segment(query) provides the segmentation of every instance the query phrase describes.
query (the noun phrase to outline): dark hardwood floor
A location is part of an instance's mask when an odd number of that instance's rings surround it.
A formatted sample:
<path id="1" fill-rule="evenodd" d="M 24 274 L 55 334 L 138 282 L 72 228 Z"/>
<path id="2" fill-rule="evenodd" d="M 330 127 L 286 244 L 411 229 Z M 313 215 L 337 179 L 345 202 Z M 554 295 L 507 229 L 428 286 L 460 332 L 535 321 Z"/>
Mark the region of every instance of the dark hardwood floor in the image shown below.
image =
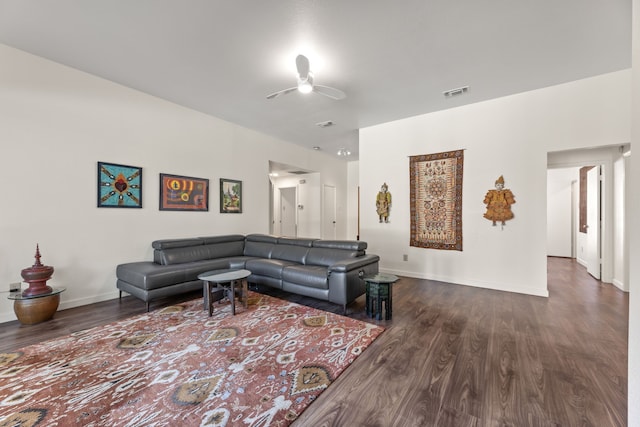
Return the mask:
<path id="1" fill-rule="evenodd" d="M 392 321 L 374 321 L 364 316 L 364 297 L 349 306 L 349 316 L 383 325 L 387 330 L 295 421 L 294 426 L 597 426 L 625 426 L 627 413 L 627 362 L 628 294 L 594 279 L 575 261 L 561 258 L 548 258 L 549 299 L 404 277 L 394 285 L 394 311 Z M 27 345 L 145 312 L 144 302 L 128 297 L 57 312 L 53 320 L 41 324 L 28 326 L 13 322 L 0 324 L 0 352 L 11 351 Z M 260 291 L 332 312 L 341 313 L 341 306 L 261 287 Z M 173 299 L 153 302 L 152 309 L 177 301 Z M 200 296 L 192 293 L 180 298 L 184 300 Z"/>

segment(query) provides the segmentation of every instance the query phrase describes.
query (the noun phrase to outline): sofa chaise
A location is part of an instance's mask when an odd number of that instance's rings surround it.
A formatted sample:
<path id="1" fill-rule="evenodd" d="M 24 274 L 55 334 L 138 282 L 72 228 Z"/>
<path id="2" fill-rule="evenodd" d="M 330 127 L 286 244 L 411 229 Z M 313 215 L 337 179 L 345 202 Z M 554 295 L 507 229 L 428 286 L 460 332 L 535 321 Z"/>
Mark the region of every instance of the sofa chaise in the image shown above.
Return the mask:
<path id="1" fill-rule="evenodd" d="M 202 289 L 204 284 L 196 277 L 201 273 L 212 270 L 234 268 L 250 270 L 252 274 L 246 279 L 250 285 L 264 285 L 342 305 L 346 313 L 346 306 L 365 292 L 364 276 L 378 273 L 379 256 L 366 253 L 367 243 L 362 241 L 330 240 L 279 237 L 261 234 L 234 235 L 162 240 L 153 241 L 154 261 L 133 262 L 118 265 L 116 270 L 117 284 L 121 297 L 123 290 L 147 303 L 147 312 L 151 300 Z"/>

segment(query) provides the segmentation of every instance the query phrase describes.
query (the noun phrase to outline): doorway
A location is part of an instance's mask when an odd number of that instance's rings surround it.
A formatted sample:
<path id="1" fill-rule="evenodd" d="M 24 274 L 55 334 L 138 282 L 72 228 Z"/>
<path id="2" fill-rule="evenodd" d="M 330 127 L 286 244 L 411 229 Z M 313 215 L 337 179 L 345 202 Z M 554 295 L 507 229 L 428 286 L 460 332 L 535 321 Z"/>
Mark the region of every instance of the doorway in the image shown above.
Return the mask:
<path id="1" fill-rule="evenodd" d="M 335 186 L 325 185 L 323 187 L 323 210 L 322 219 L 323 223 L 322 228 L 322 238 L 325 239 L 336 240 L 336 190 Z"/>
<path id="2" fill-rule="evenodd" d="M 601 175 L 602 165 L 595 166 L 590 165 L 582 167 L 560 168 L 547 170 L 547 256 L 573 258 L 586 269 L 596 279 L 601 280 L 601 259 L 604 263 L 601 237 L 602 233 L 602 196 Z"/>
<path id="3" fill-rule="evenodd" d="M 596 148 L 571 150 L 547 153 L 547 245 L 548 255 L 571 257 L 588 269 L 593 276 L 605 283 L 612 283 L 621 290 L 628 291 L 627 273 L 629 265 L 624 246 L 624 239 L 626 223 L 623 214 L 625 209 L 624 190 L 626 185 L 625 164 L 622 147 L 616 146 L 606 146 Z M 561 234 L 563 227 L 554 227 L 551 217 L 561 211 L 561 205 L 553 195 L 552 180 L 553 174 L 572 169 L 577 171 L 575 177 L 567 183 L 567 194 L 574 194 L 573 198 L 568 204 L 574 207 L 569 221 L 571 229 L 566 233 L 570 236 L 569 255 L 552 253 L 554 233 Z M 592 202 L 589 226 L 585 228 L 586 222 L 580 227 L 579 208 L 579 169 L 586 166 L 595 166 L 590 179 L 592 188 L 588 197 Z M 587 186 L 587 175 L 584 174 L 584 185 Z M 599 204 L 597 190 L 601 193 Z M 586 230 L 595 231 L 593 235 Z"/>
<path id="4" fill-rule="evenodd" d="M 274 235 L 293 237 L 321 238 L 322 232 L 322 189 L 320 173 L 285 164 L 269 161 L 270 205 L 269 213 L 270 217 L 270 233 Z"/>
<path id="5" fill-rule="evenodd" d="M 280 194 L 280 206 L 279 210 L 280 216 L 280 235 L 287 237 L 297 237 L 297 222 L 296 207 L 297 191 L 296 187 L 285 187 L 279 188 Z"/>

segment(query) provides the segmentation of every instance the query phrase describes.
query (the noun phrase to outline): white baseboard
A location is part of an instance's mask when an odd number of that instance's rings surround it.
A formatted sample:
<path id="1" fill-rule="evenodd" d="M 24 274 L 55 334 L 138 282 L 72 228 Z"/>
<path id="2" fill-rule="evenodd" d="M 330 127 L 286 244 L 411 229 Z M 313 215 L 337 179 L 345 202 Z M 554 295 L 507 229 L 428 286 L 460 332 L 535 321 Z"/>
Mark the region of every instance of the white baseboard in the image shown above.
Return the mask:
<path id="1" fill-rule="evenodd" d="M 473 280 L 465 280 L 464 283 L 455 281 L 453 278 L 442 276 L 431 276 L 408 271 L 385 269 L 380 269 L 382 272 L 400 276 L 445 282 L 457 285 L 468 286 L 493 290 L 523 294 L 535 296 L 545 297 L 549 296 L 548 290 L 545 286 L 544 290 L 527 287 L 515 288 L 511 285 Z"/>
<path id="2" fill-rule="evenodd" d="M 61 302 L 59 306 L 58 311 L 104 301 L 114 299 L 119 297 L 118 290 L 98 295 L 94 295 L 87 297 L 83 298 L 79 298 L 72 300 L 64 300 L 64 298 L 61 298 Z M 18 320 L 14 313 L 0 313 L 0 323 L 8 322 Z"/>
<path id="3" fill-rule="evenodd" d="M 106 293 L 82 298 L 77 298 L 73 300 L 65 300 L 61 301 L 58 311 L 76 307 L 104 301 L 114 299 L 119 297 L 118 290 Z"/>
<path id="4" fill-rule="evenodd" d="M 629 290 L 627 286 L 622 282 L 616 279 L 613 279 L 611 283 L 619 289 L 625 292 L 629 292 Z"/>

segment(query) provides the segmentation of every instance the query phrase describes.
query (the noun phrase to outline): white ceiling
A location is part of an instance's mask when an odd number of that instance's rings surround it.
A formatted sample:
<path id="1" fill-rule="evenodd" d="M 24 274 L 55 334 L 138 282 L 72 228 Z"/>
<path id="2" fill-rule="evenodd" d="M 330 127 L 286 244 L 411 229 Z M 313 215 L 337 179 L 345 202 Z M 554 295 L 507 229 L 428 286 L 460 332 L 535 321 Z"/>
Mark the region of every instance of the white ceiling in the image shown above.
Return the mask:
<path id="1" fill-rule="evenodd" d="M 631 0 L 199 0 L 0 0 L 0 42 L 258 131 L 306 147 L 316 146 L 332 155 L 343 146 L 353 153 L 350 159 L 358 159 L 358 128 L 624 69 L 631 67 Z M 304 95 L 296 92 L 268 101 L 266 95 L 295 85 L 295 56 L 300 53 L 309 57 L 316 83 L 339 88 L 348 94 L 346 99 L 338 101 L 315 94 Z M 442 91 L 468 85 L 470 91 L 459 97 L 445 98 Z M 335 122 L 333 127 L 321 128 L 314 124 L 328 120 Z"/>

